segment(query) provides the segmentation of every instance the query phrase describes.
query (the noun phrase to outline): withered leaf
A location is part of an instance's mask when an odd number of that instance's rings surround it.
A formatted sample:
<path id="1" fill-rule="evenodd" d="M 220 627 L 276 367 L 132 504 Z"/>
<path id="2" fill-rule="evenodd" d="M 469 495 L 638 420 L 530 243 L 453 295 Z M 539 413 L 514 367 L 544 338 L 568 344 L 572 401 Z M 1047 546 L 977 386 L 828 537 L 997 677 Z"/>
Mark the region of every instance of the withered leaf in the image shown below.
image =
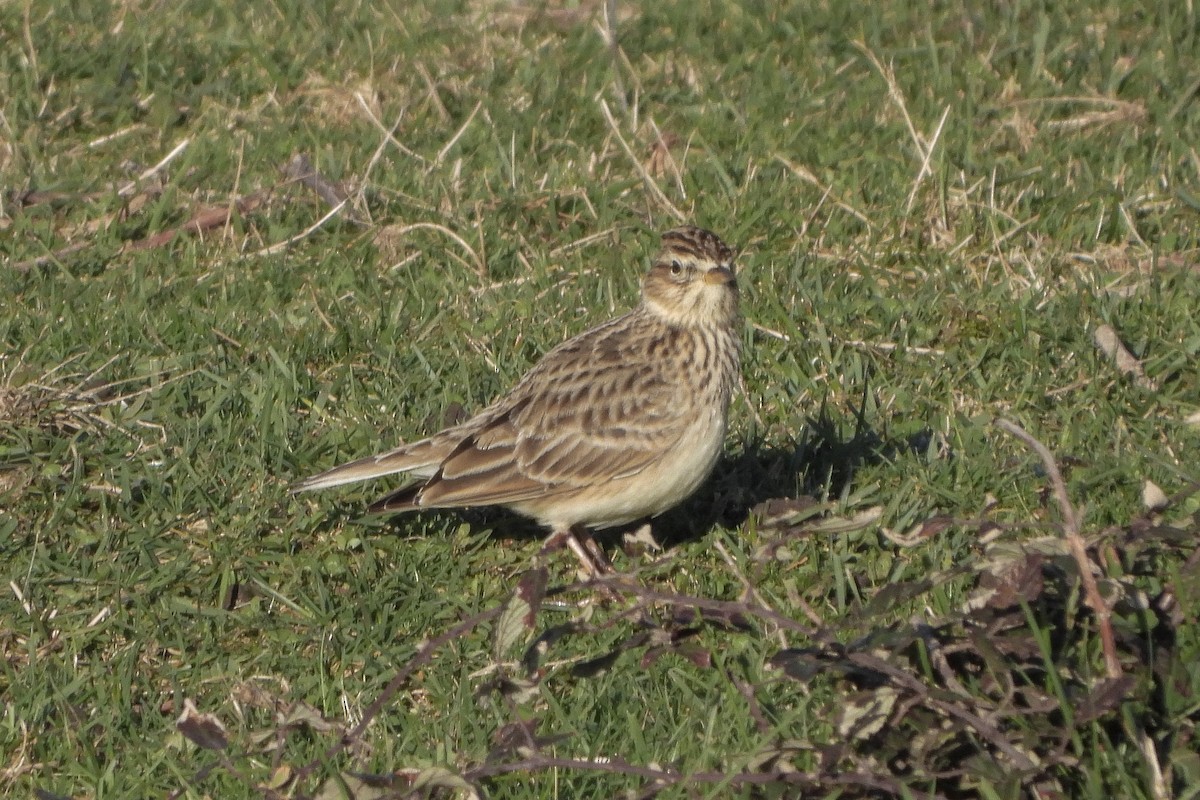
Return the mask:
<path id="1" fill-rule="evenodd" d="M 681 645 L 676 648 L 677 653 L 697 667 L 708 668 L 712 667 L 712 654 L 707 648 L 703 647 L 697 643 L 689 642 Z"/>
<path id="2" fill-rule="evenodd" d="M 1134 678 L 1127 675 L 1114 678 L 1106 678 L 1098 682 L 1089 694 L 1082 698 L 1076 706 L 1075 712 L 1076 724 L 1083 724 L 1094 720 L 1115 709 L 1128 694 L 1135 684 Z"/>
<path id="3" fill-rule="evenodd" d="M 836 721 L 837 732 L 844 738 L 859 740 L 869 738 L 882 730 L 893 710 L 899 697 L 899 692 L 891 687 L 882 687 L 873 691 L 854 693 L 842 699 Z"/>
<path id="4" fill-rule="evenodd" d="M 539 722 L 537 718 L 519 720 L 505 724 L 492 735 L 493 748 L 487 755 L 487 761 L 508 760 L 514 756 L 526 758 L 545 747 L 557 744 L 570 738 L 567 734 L 558 734 L 540 737 L 536 732 Z"/>
<path id="5" fill-rule="evenodd" d="M 604 655 L 575 664 L 571 669 L 571 673 L 574 677 L 585 678 L 592 678 L 603 674 L 608 671 L 620 655 L 624 652 L 623 648 L 618 648 Z"/>
<path id="6" fill-rule="evenodd" d="M 742 612 L 707 609 L 679 604 L 670 606 L 671 620 L 676 625 L 693 625 L 699 623 L 705 623 L 726 631 L 740 631 L 745 632 L 753 630 L 753 626 Z"/>
<path id="7" fill-rule="evenodd" d="M 527 676 L 533 676 L 540 668 L 541 660 L 550 647 L 562 638 L 578 631 L 579 627 L 574 623 L 567 623 L 549 628 L 536 638 L 527 649 L 521 661 L 522 667 Z"/>
<path id="8" fill-rule="evenodd" d="M 391 793 L 397 782 L 393 775 L 375 775 L 360 773 L 343 772 L 326 780 L 316 795 L 314 800 L 376 800 L 387 796 Z"/>
<path id="9" fill-rule="evenodd" d="M 316 708 L 305 702 L 297 702 L 288 711 L 281 721 L 285 727 L 306 727 L 316 732 L 326 732 L 337 729 L 337 725 L 328 721 Z"/>
<path id="10" fill-rule="evenodd" d="M 314 800 L 379 800 L 385 797 L 395 797 L 406 788 L 405 797 L 410 794 L 421 796 L 430 794 L 429 790 L 441 789 L 450 790 L 466 800 L 479 800 L 481 796 L 477 788 L 460 776 L 442 767 L 400 769 L 390 775 L 383 775 L 349 772 L 343 772 L 327 780 L 316 796 Z"/>
<path id="11" fill-rule="evenodd" d="M 500 673 L 498 676 L 482 684 L 474 693 L 475 697 L 482 697 L 495 693 L 507 698 L 517 704 L 528 703 L 537 696 L 540 690 L 540 682 L 536 680 L 511 677 Z"/>
<path id="12" fill-rule="evenodd" d="M 897 606 L 922 595 L 932 587 L 932 581 L 925 578 L 913 581 L 889 584 L 878 590 L 868 603 L 863 612 L 867 616 L 873 616 L 894 611 Z"/>
<path id="13" fill-rule="evenodd" d="M 759 503 L 752 508 L 750 513 L 758 522 L 759 529 L 773 529 L 793 525 L 828 510 L 829 505 L 818 501 L 811 496 L 803 495 L 795 498 L 772 498 Z"/>
<path id="14" fill-rule="evenodd" d="M 980 574 L 978 584 L 981 596 L 986 598 L 984 606 L 995 609 L 1005 609 L 1023 602 L 1029 603 L 1041 596 L 1044 586 L 1043 572 L 1044 556 L 1037 553 L 1028 553 L 1007 563 L 994 565 L 993 569 Z"/>
<path id="15" fill-rule="evenodd" d="M 503 660 L 504 655 L 515 645 L 523 640 L 533 630 L 538 612 L 545 595 L 547 580 L 547 570 L 543 567 L 537 567 L 524 572 L 496 625 L 494 639 L 494 652 L 497 660 Z"/>
<path id="16" fill-rule="evenodd" d="M 176 723 L 177 730 L 186 738 L 199 747 L 210 750 L 223 750 L 229 745 L 226 730 L 218 718 L 214 715 L 200 712 L 190 699 L 185 699 L 183 712 Z"/>
<path id="17" fill-rule="evenodd" d="M 659 553 L 664 549 L 653 536 L 651 525 L 647 523 L 641 526 L 635 531 L 622 535 L 622 551 L 631 558 L 639 557 L 649 552 Z"/>

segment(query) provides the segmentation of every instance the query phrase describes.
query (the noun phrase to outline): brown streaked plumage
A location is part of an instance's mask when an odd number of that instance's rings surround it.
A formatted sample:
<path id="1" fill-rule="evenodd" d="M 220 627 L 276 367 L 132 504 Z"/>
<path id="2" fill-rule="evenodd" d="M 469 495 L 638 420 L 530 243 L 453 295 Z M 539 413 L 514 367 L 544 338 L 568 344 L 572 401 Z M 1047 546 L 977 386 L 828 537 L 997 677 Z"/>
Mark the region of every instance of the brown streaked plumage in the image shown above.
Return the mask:
<path id="1" fill-rule="evenodd" d="M 556 346 L 507 393 L 467 421 L 420 441 L 336 467 L 294 484 L 292 492 L 324 488 L 404 472 L 418 481 L 372 504 L 370 512 L 497 505 L 533 518 L 552 531 L 552 539 L 565 538 L 590 573 L 600 566 L 576 538 L 587 528 L 609 527 L 660 514 L 686 499 L 707 478 L 722 449 L 729 401 L 739 378 L 738 297 L 731 251 L 714 233 L 687 225 L 662 234 L 662 247 L 642 282 L 642 301 L 634 310 Z"/>

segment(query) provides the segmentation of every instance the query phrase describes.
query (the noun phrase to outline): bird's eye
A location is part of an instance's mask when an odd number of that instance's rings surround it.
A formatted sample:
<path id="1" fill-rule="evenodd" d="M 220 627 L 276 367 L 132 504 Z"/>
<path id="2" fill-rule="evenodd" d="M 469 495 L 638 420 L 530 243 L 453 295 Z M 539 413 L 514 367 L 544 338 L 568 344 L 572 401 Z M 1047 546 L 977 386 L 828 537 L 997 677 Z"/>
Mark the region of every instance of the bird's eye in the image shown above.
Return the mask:
<path id="1" fill-rule="evenodd" d="M 683 272 L 683 268 L 679 261 L 674 260 L 671 262 L 670 269 L 672 276 L 678 276 Z"/>

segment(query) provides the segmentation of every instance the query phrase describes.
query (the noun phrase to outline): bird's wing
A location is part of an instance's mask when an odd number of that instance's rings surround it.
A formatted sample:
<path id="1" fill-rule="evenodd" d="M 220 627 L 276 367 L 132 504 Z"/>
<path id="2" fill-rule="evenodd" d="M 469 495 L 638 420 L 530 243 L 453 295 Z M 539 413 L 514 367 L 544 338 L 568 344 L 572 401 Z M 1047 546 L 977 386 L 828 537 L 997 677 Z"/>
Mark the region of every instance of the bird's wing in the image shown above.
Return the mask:
<path id="1" fill-rule="evenodd" d="M 689 403 L 678 377 L 671 374 L 665 359 L 650 359 L 625 337 L 605 336 L 606 325 L 561 345 L 544 358 L 506 397 L 460 428 L 471 431 L 442 461 L 438 470 L 407 501 L 416 506 L 503 505 L 578 489 L 638 474 L 677 444 L 688 427 Z"/>

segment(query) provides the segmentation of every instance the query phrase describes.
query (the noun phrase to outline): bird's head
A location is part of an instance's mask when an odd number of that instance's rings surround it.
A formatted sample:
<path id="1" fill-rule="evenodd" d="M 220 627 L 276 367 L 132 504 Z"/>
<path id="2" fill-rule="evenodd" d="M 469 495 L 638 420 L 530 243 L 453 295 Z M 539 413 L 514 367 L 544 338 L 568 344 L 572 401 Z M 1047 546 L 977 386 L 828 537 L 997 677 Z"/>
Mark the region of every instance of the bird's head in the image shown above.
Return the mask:
<path id="1" fill-rule="evenodd" d="M 666 231 L 662 236 L 662 247 L 642 283 L 643 304 L 652 312 L 671 324 L 685 326 L 731 325 L 738 315 L 738 292 L 733 261 L 734 253 L 722 240 L 710 231 L 691 226 L 683 226 Z"/>

